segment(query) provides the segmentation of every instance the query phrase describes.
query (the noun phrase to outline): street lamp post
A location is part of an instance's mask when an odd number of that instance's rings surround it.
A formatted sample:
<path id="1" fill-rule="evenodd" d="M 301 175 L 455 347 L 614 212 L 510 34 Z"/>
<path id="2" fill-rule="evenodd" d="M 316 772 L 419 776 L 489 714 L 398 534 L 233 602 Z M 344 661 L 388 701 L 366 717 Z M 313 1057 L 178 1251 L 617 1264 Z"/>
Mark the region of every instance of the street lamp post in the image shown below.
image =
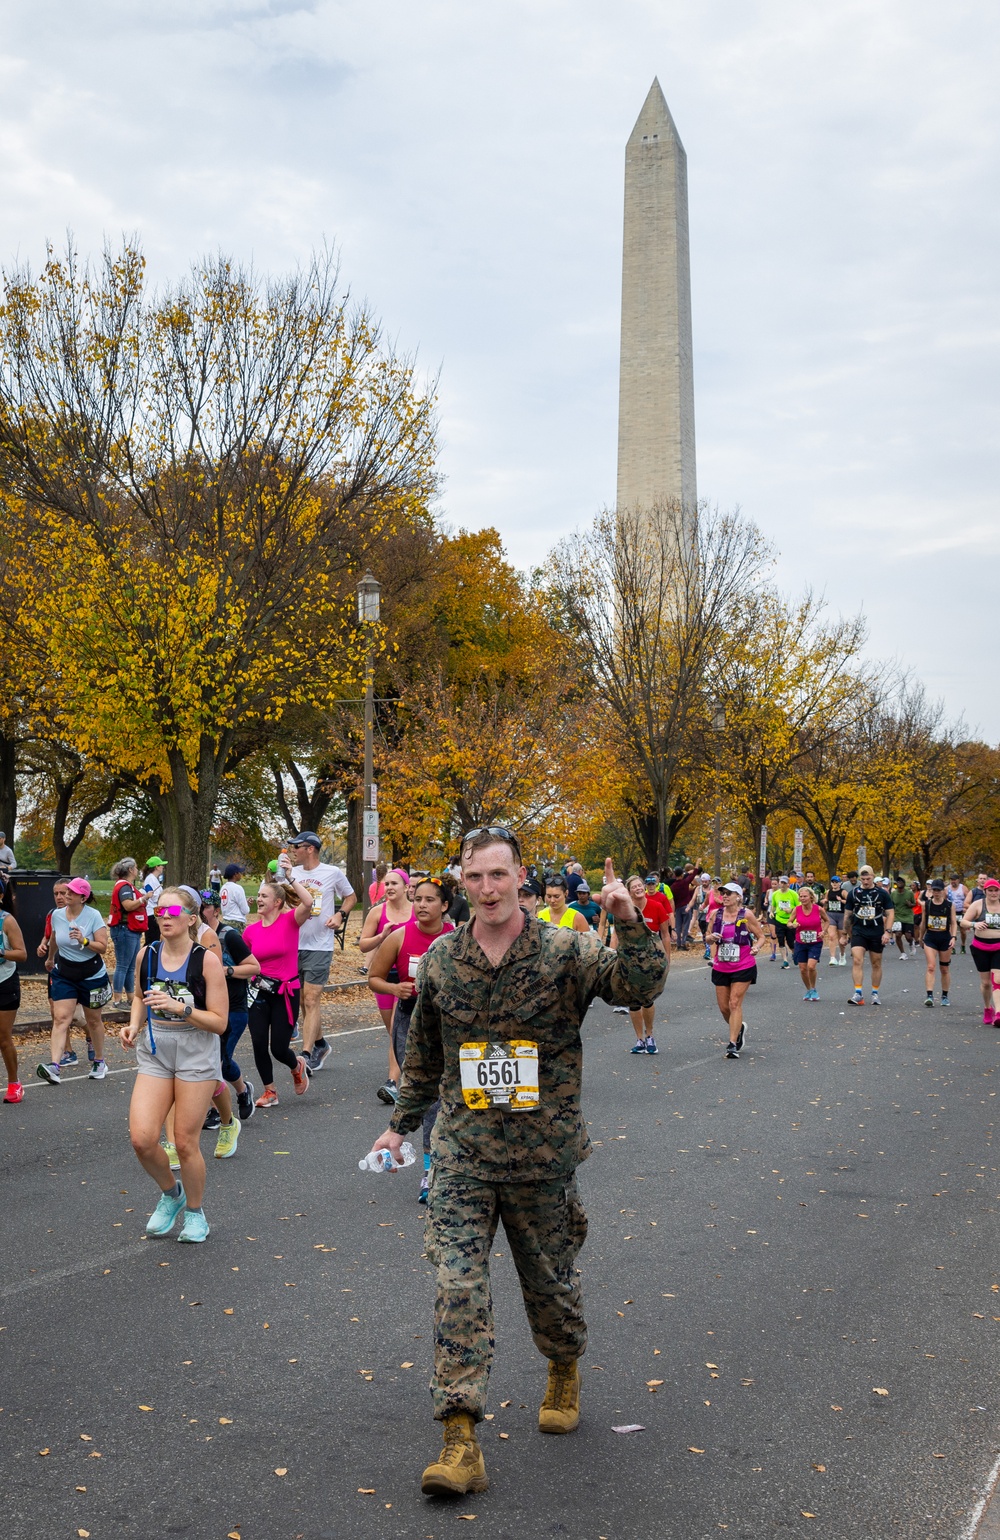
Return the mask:
<path id="1" fill-rule="evenodd" d="M 364 783 L 362 825 L 363 882 L 362 913 L 367 916 L 370 906 L 370 891 L 373 869 L 378 859 L 378 816 L 373 779 L 373 709 L 374 703 L 372 657 L 373 641 L 371 627 L 380 620 L 380 584 L 368 569 L 358 584 L 358 620 L 366 629 L 365 695 L 364 700 Z"/>
<path id="2" fill-rule="evenodd" d="M 714 872 L 721 880 L 722 876 L 721 841 L 721 809 L 717 796 L 714 820 Z M 712 725 L 717 734 L 721 735 L 725 728 L 726 719 L 724 706 L 719 702 L 714 702 L 712 709 Z"/>

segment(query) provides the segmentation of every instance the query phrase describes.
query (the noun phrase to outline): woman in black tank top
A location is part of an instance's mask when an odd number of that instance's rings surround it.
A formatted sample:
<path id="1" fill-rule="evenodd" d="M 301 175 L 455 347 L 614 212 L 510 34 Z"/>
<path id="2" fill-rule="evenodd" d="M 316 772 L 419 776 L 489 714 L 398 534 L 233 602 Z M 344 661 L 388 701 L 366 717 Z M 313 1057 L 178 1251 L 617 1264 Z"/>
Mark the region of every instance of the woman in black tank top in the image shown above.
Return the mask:
<path id="1" fill-rule="evenodd" d="M 925 890 L 919 936 L 924 948 L 926 961 L 925 984 L 926 995 L 925 1004 L 929 1008 L 934 1006 L 934 986 L 935 964 L 940 968 L 942 1006 L 949 1006 L 950 966 L 956 931 L 956 915 L 952 904 L 944 895 L 942 883 L 939 879 Z"/>

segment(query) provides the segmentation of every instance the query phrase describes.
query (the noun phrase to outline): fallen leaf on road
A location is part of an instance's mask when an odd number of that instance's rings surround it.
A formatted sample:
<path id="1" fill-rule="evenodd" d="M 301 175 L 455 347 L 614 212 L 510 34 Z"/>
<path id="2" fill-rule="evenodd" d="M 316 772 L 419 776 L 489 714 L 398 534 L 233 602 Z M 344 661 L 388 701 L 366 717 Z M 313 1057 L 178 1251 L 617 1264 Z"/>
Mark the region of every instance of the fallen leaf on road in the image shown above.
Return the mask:
<path id="1" fill-rule="evenodd" d="M 699 1455 L 706 1453 L 704 1449 L 693 1446 L 688 1446 L 688 1451 Z"/>
<path id="2" fill-rule="evenodd" d="M 275 1468 L 274 1473 L 280 1477 L 284 1477 L 287 1473 L 287 1468 L 283 1467 L 281 1468 Z"/>
<path id="3" fill-rule="evenodd" d="M 48 1456 L 50 1452 L 50 1448 L 45 1448 L 38 1451 L 39 1456 Z"/>
<path id="4" fill-rule="evenodd" d="M 224 1314 L 230 1315 L 234 1314 L 234 1309 L 230 1307 L 224 1308 Z"/>
<path id="5" fill-rule="evenodd" d="M 618 1316 L 624 1318 L 624 1312 L 620 1310 L 619 1310 L 615 1312 Z"/>
<path id="6" fill-rule="evenodd" d="M 138 1409 L 144 1412 L 151 1412 L 154 1408 L 149 1405 L 140 1404 Z"/>
<path id="7" fill-rule="evenodd" d="M 644 1425 L 629 1424 L 627 1425 L 612 1426 L 612 1431 L 621 1434 L 628 1434 L 640 1431 L 644 1431 Z"/>
<path id="8" fill-rule="evenodd" d="M 375 1495 L 375 1489 L 356 1489 L 360 1495 Z"/>
<path id="9" fill-rule="evenodd" d="M 239 1531 L 229 1531 L 227 1536 L 227 1540 L 242 1540 Z"/>
<path id="10" fill-rule="evenodd" d="M 505 1440 L 509 1439 L 509 1434 L 503 1432 L 499 1434 L 500 1439 Z"/>
<path id="11" fill-rule="evenodd" d="M 399 1366 L 403 1369 L 408 1369 L 414 1366 L 412 1361 L 405 1361 Z"/>
<path id="12" fill-rule="evenodd" d="M 78 1528 L 77 1533 L 78 1537 L 81 1537 L 81 1540 L 87 1540 L 90 1535 L 90 1531 L 83 1528 Z"/>
<path id="13" fill-rule="evenodd" d="M 706 1362 L 705 1367 L 711 1370 L 717 1369 L 718 1365 L 710 1362 Z"/>
<path id="14" fill-rule="evenodd" d="M 880 1396 L 888 1396 L 889 1392 L 887 1388 L 879 1387 L 872 1387 L 874 1393 Z"/>
<path id="15" fill-rule="evenodd" d="M 511 1400 L 510 1400 L 500 1402 L 502 1408 L 508 1407 L 512 1404 Z"/>
<path id="16" fill-rule="evenodd" d="M 931 1456 L 936 1459 L 942 1459 L 946 1458 L 946 1455 L 942 1453 L 935 1453 Z"/>
<path id="17" fill-rule="evenodd" d="M 816 1514 L 806 1510 L 800 1510 L 801 1516 L 805 1518 L 810 1519 L 817 1517 Z"/>
<path id="18" fill-rule="evenodd" d="M 82 1492 L 85 1493 L 87 1490 L 86 1486 L 79 1485 L 74 1489 L 78 1492 Z"/>
<path id="19" fill-rule="evenodd" d="M 661 1386 L 664 1382 L 662 1379 L 653 1379 L 646 1382 L 648 1388 L 653 1388 Z"/>
<path id="20" fill-rule="evenodd" d="M 840 1412 L 844 1409 L 839 1405 L 831 1404 L 831 1410 L 835 1412 Z"/>
<path id="21" fill-rule="evenodd" d="M 82 1441 L 91 1442 L 93 1441 L 92 1436 L 84 1434 L 80 1434 L 80 1438 Z"/>
<path id="22" fill-rule="evenodd" d="M 226 1417 L 220 1417 L 218 1420 L 221 1425 L 231 1425 L 234 1420 Z"/>
<path id="23" fill-rule="evenodd" d="M 822 1473 L 826 1473 L 826 1467 L 824 1464 L 820 1464 L 814 1463 L 812 1467 L 815 1471 Z"/>
<path id="24" fill-rule="evenodd" d="M 456 1517 L 462 1520 L 471 1521 L 475 1520 L 477 1516 L 474 1514 L 461 1514 Z"/>
<path id="25" fill-rule="evenodd" d="M 100 1452 L 95 1451 L 91 1451 L 89 1457 L 94 1458 L 101 1458 L 102 1456 Z"/>

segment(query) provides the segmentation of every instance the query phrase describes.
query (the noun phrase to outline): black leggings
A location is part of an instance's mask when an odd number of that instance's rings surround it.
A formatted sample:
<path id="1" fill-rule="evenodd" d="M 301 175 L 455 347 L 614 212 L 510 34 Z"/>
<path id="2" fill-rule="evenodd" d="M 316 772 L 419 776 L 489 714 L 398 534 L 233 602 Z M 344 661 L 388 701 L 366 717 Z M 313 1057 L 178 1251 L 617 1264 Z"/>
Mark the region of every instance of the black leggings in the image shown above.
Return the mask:
<path id="1" fill-rule="evenodd" d="M 273 1067 L 271 1055 L 291 1070 L 297 1067 L 297 1057 L 290 1049 L 289 1044 L 299 1012 L 300 990 L 295 988 L 289 995 L 258 994 L 249 1011 L 249 1028 L 257 1071 L 265 1086 L 273 1084 Z M 293 1019 L 289 1019 L 290 1009 Z"/>

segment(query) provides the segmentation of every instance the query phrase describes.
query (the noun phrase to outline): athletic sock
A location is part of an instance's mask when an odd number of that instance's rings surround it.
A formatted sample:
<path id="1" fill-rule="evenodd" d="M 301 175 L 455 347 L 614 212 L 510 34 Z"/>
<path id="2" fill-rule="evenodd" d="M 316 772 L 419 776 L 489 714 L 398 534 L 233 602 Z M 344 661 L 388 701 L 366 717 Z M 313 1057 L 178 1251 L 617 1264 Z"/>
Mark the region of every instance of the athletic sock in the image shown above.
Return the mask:
<path id="1" fill-rule="evenodd" d="M 176 1199 L 180 1197 L 182 1192 L 180 1181 L 175 1181 L 173 1188 L 166 1193 L 166 1196 L 172 1199 Z"/>
<path id="2" fill-rule="evenodd" d="M 430 1171 L 431 1161 L 431 1156 L 430 1152 L 424 1152 L 423 1158 L 424 1162 L 424 1168 L 425 1172 Z"/>
<path id="3" fill-rule="evenodd" d="M 316 1040 L 314 1047 L 323 1047 L 327 1046 L 325 1036 L 320 1035 Z"/>
<path id="4" fill-rule="evenodd" d="M 188 1214 L 201 1215 L 203 1211 L 201 1207 L 195 1208 L 188 1206 L 187 1210 Z"/>

